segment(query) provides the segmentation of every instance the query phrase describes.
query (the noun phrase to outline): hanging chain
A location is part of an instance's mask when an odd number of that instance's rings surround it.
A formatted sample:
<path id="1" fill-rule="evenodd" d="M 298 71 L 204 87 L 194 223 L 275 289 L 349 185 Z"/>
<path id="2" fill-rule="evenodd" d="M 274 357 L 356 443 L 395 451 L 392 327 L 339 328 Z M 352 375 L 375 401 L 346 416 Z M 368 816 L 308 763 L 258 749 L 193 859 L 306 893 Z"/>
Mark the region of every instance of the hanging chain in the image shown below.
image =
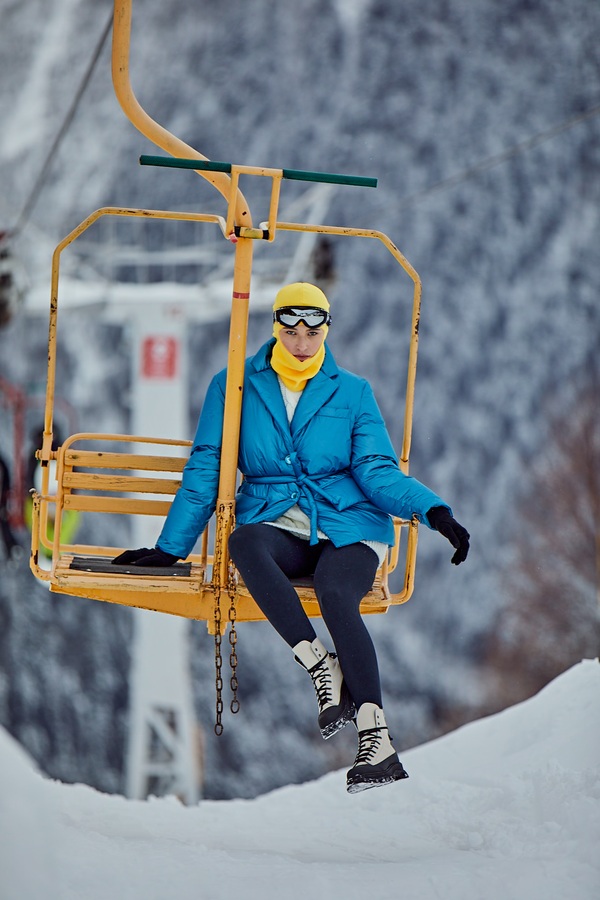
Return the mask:
<path id="1" fill-rule="evenodd" d="M 214 732 L 219 737 L 223 732 L 222 716 L 223 710 L 223 703 L 222 694 L 223 686 L 222 667 L 223 663 L 222 648 L 222 629 L 221 598 L 224 592 L 220 580 L 222 553 L 222 546 L 220 541 L 216 541 L 215 552 L 213 563 L 213 580 L 216 580 L 215 589 L 214 614 L 215 668 L 215 681 L 216 699 Z M 229 615 L 230 630 L 229 634 L 230 652 L 229 659 L 231 670 L 230 686 L 232 694 L 230 709 L 233 714 L 239 713 L 240 705 L 237 695 L 238 688 L 237 669 L 238 659 L 236 649 L 237 642 L 236 619 L 236 599 L 237 583 L 235 567 L 230 563 L 228 568 L 227 591 L 230 600 Z"/>
<path id="2" fill-rule="evenodd" d="M 238 661 L 236 649 L 237 642 L 236 619 L 236 599 L 237 583 L 234 565 L 230 563 L 228 577 L 228 591 L 230 599 L 229 618 L 230 626 L 229 637 L 229 641 L 231 649 L 229 658 L 231 671 L 230 685 L 232 694 L 232 699 L 230 705 L 230 709 L 233 715 L 240 711 L 240 703 L 237 696 L 238 685 L 237 672 L 237 665 Z"/>
<path id="3" fill-rule="evenodd" d="M 214 632 L 215 654 L 215 683 L 216 699 L 214 732 L 218 737 L 223 733 L 222 716 L 223 708 L 222 691 L 223 687 L 222 670 L 222 652 L 221 645 L 222 641 L 221 624 L 221 596 L 222 590 L 219 577 L 221 561 L 221 544 L 217 539 L 215 547 L 215 553 L 213 561 L 213 581 L 218 579 L 215 585 L 214 606 Z"/>
<path id="4" fill-rule="evenodd" d="M 222 690 L 223 686 L 222 671 L 222 657 L 221 644 L 222 640 L 221 629 L 220 587 L 215 595 L 214 617 L 215 665 L 215 681 L 216 697 L 215 720 L 214 732 L 218 737 L 223 733 L 222 716 L 223 709 Z"/>

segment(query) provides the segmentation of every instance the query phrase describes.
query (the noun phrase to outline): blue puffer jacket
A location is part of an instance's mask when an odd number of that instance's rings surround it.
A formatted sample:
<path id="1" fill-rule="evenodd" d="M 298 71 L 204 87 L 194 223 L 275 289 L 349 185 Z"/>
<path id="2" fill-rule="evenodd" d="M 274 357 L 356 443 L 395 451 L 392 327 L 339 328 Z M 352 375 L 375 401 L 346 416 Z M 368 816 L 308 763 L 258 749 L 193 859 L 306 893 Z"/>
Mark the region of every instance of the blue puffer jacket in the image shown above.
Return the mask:
<path id="1" fill-rule="evenodd" d="M 317 525 L 337 547 L 364 540 L 394 544 L 391 514 L 408 519 L 415 516 L 429 526 L 425 515 L 432 506 L 447 506 L 441 498 L 417 480 L 402 473 L 368 381 L 338 367 L 328 348 L 321 370 L 307 383 L 289 426 L 276 372 L 269 365 L 273 338 L 246 362 L 238 468 L 245 475 L 236 498 L 236 521 L 238 525 L 274 521 L 297 503 L 311 521 L 311 543 L 315 543 Z M 162 550 L 186 558 L 216 507 L 226 376 L 225 369 L 214 377 L 208 389 L 189 461 L 157 544 Z"/>

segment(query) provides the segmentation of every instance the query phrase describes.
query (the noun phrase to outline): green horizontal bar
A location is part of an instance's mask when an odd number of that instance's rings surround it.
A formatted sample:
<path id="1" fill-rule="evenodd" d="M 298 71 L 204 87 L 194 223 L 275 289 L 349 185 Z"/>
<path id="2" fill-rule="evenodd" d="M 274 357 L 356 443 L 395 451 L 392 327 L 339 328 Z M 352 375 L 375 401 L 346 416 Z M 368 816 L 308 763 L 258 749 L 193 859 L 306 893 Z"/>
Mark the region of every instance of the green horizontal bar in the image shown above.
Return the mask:
<path id="1" fill-rule="evenodd" d="M 378 179 L 374 178 L 290 169 L 282 169 L 283 179 L 323 183 L 341 184 L 376 188 Z M 189 159 L 142 155 L 140 159 L 140 165 L 148 165 L 230 173 L 232 168 L 231 163 L 208 160 Z"/>
<path id="2" fill-rule="evenodd" d="M 154 156 L 142 155 L 139 160 L 141 165 L 148 165 L 189 169 L 230 173 L 231 169 L 231 163 L 206 160 Z"/>
<path id="3" fill-rule="evenodd" d="M 287 169 L 283 169 L 283 177 L 287 179 L 312 182 L 339 184 L 351 185 L 367 187 L 377 187 L 377 179 L 367 177 L 344 175 L 338 174 Z"/>

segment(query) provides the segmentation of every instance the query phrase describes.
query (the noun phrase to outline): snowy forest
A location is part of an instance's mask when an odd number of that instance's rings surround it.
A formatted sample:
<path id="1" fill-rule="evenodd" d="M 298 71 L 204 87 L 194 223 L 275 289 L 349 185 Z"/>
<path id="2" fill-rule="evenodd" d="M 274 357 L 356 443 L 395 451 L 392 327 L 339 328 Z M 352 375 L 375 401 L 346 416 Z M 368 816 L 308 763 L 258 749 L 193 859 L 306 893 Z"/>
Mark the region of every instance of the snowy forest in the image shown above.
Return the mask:
<path id="1" fill-rule="evenodd" d="M 221 0 L 134 0 L 131 77 L 139 101 L 154 119 L 211 159 L 376 177 L 377 190 L 341 186 L 318 195 L 292 185 L 282 193 L 282 218 L 318 215 L 328 225 L 377 228 L 390 236 L 420 275 L 424 286 L 410 472 L 442 496 L 471 534 L 471 556 L 456 570 L 448 546 L 437 534 L 420 529 L 415 593 L 409 603 L 368 621 L 380 658 L 387 715 L 401 751 L 529 697 L 582 658 L 598 656 L 600 579 L 600 57 L 600 4 L 584 0 L 350 0 Z M 114 96 L 110 72 L 109 0 L 0 0 L 0 233 L 0 452 L 9 480 L 19 464 L 28 472 L 42 421 L 52 248 L 101 205 L 224 213 L 222 200 L 207 182 L 190 172 L 141 167 L 138 156 L 157 151 L 126 119 Z M 0 723 L 52 778 L 123 792 L 134 616 L 130 609 L 51 594 L 28 570 L 28 528 L 6 522 L 0 547 Z M 99 227 L 65 260 L 64 275 L 74 296 L 93 297 L 65 313 L 59 344 L 60 430 L 129 433 L 131 420 L 131 337 L 127 324 L 105 314 L 105 298 L 116 281 L 150 292 L 163 282 L 170 293 L 218 283 L 230 274 L 232 249 L 195 229 L 138 222 L 117 228 Z M 266 623 L 239 626 L 240 714 L 225 715 L 223 736 L 214 736 L 214 644 L 203 623 L 189 624 L 194 702 L 204 755 L 203 795 L 212 799 L 253 797 L 280 785 L 307 781 L 352 761 L 352 734 L 323 744 L 315 726 L 314 696 L 287 649 Z M 371 247 L 338 240 L 312 247 L 295 273 L 304 280 L 323 280 L 336 318 L 328 340 L 339 364 L 369 378 L 397 449 L 401 443 L 409 320 L 398 300 L 398 275 L 387 258 Z M 176 437 L 191 439 L 209 380 L 227 361 L 228 318 L 220 307 L 189 325 L 188 433 Z M 295 250 L 287 236 L 256 251 L 256 272 L 277 281 Z M 270 314 L 251 302 L 249 351 L 255 351 L 270 334 Z M 26 429 L 16 442 L 13 397 L 27 398 Z M 117 521 L 115 542 L 130 546 L 129 523 Z"/>

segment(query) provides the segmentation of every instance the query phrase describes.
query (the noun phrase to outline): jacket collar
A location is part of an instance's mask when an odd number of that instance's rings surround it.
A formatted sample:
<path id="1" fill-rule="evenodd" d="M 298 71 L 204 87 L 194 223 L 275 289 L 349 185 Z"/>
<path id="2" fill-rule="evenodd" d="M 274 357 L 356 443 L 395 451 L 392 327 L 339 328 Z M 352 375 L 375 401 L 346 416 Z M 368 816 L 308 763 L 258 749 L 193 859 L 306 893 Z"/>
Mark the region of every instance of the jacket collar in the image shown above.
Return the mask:
<path id="1" fill-rule="evenodd" d="M 266 405 L 277 424 L 289 440 L 290 430 L 277 376 L 270 364 L 271 351 L 276 339 L 272 338 L 260 348 L 254 356 L 248 360 L 249 377 L 262 401 Z M 326 344 L 326 355 L 320 370 L 308 383 L 297 406 L 291 425 L 291 434 L 295 435 L 304 427 L 335 392 L 338 386 L 339 369 L 331 352 Z"/>
<path id="2" fill-rule="evenodd" d="M 262 346 L 253 357 L 249 358 L 247 365 L 247 375 L 250 381 L 256 389 L 260 401 L 264 404 L 282 433 L 287 447 L 292 450 L 290 431 L 285 408 L 276 373 L 270 366 L 271 349 L 275 342 L 274 338 Z"/>
<path id="3" fill-rule="evenodd" d="M 293 436 L 299 433 L 311 420 L 314 416 L 338 389 L 339 381 L 339 371 L 331 352 L 326 347 L 326 356 L 320 370 L 306 385 L 299 402 L 291 424 L 291 432 Z"/>

